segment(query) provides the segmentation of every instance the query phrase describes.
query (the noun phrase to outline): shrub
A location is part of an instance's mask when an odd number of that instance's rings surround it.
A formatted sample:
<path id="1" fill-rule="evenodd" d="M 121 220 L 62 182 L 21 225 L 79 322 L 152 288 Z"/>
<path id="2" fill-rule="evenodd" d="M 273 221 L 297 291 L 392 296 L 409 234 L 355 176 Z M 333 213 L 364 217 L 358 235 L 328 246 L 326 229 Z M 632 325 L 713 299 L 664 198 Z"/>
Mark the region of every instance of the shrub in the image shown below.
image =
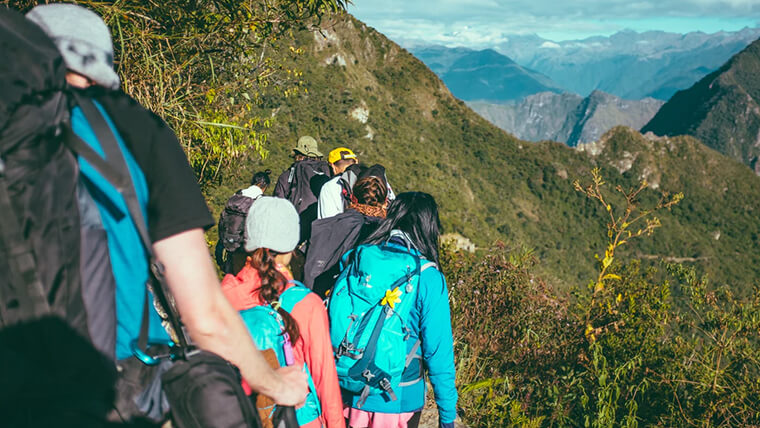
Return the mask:
<path id="1" fill-rule="evenodd" d="M 537 426 L 546 425 L 600 427 L 625 426 L 757 426 L 760 422 L 760 291 L 756 286 L 747 298 L 736 297 L 727 286 L 712 287 L 707 279 L 698 277 L 694 268 L 663 262 L 647 267 L 636 259 L 623 263 L 615 251 L 633 239 L 651 234 L 660 224 L 653 214 L 676 205 L 682 196 L 661 195 L 650 208 L 641 208 L 642 192 L 650 192 L 645 183 L 631 190 L 617 189 L 617 195 L 609 194 L 597 170 L 593 172 L 591 185 L 575 187 L 603 205 L 609 217 L 605 254 L 597 256 L 598 271 L 586 286 L 574 287 L 569 295 L 561 295 L 532 274 L 536 263 L 530 251 L 509 249 L 499 244 L 479 255 L 446 250 L 441 262 L 450 284 L 458 383 L 465 421 L 474 426 Z M 622 203 L 614 207 L 610 201 Z"/>

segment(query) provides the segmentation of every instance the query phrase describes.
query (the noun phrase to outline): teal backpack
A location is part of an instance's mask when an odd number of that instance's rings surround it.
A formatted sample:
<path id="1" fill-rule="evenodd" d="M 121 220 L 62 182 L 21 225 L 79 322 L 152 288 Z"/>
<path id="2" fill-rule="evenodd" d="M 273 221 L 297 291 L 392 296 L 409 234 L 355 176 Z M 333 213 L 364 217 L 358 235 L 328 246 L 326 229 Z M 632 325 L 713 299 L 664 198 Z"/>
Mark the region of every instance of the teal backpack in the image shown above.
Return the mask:
<path id="1" fill-rule="evenodd" d="M 395 400 L 398 388 L 418 382 L 422 379 L 422 374 L 413 380 L 402 382 L 402 374 L 416 356 L 420 344 L 418 339 L 410 349 L 408 345 L 412 331 L 408 324 L 418 291 L 421 272 L 430 267 L 434 267 L 436 263 L 426 262 L 411 252 L 386 245 L 363 245 L 344 256 L 344 264 L 348 263 L 339 276 L 329 297 L 328 312 L 330 323 L 330 332 L 340 387 L 361 396 L 356 405 L 361 408 L 369 395 L 386 394 L 391 401 Z"/>
<path id="2" fill-rule="evenodd" d="M 273 349 L 281 366 L 292 365 L 292 346 L 284 328 L 284 321 L 278 312 L 270 305 L 253 307 L 239 312 L 259 350 Z M 304 370 L 307 374 L 310 391 L 303 406 L 296 409 L 296 415 L 299 425 L 302 426 L 316 419 L 322 414 L 321 407 L 314 383 L 308 368 L 304 363 Z M 292 281 L 295 285 L 284 291 L 280 296 L 280 304 L 283 309 L 290 313 L 296 304 L 302 300 L 311 291 L 298 281 Z M 274 406 L 271 411 L 270 416 L 274 413 Z"/>

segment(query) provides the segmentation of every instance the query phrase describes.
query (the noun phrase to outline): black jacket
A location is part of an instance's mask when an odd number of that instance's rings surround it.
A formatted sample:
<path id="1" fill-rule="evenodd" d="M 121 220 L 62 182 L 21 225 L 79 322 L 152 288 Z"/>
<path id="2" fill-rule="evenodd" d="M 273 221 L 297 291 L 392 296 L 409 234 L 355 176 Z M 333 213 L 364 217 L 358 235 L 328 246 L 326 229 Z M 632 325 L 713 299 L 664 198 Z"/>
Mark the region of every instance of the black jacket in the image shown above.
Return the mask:
<path id="1" fill-rule="evenodd" d="M 338 215 L 313 221 L 311 239 L 304 267 L 304 283 L 316 293 L 324 297 L 326 291 L 333 287 L 335 276 L 339 273 L 339 261 L 344 254 L 360 243 L 376 229 L 382 219 L 378 217 L 371 217 L 365 216 L 357 211 L 350 209 Z"/>

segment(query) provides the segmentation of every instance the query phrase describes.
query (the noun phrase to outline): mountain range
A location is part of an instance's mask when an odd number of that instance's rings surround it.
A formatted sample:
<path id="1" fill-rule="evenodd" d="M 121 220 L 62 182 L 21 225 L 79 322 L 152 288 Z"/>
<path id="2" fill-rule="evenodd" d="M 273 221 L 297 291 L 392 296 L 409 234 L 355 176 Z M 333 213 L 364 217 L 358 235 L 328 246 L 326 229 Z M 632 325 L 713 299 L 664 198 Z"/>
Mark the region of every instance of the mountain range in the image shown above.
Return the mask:
<path id="1" fill-rule="evenodd" d="M 662 105 L 663 101 L 650 98 L 635 101 L 627 100 L 599 91 L 594 91 L 586 98 L 575 94 L 544 92 L 531 95 L 516 103 L 498 104 L 483 102 L 467 102 L 469 107 L 495 125 L 513 134 L 519 138 L 530 141 L 539 141 L 548 140 L 562 142 L 570 146 L 596 141 L 606 132 L 616 126 L 621 125 L 639 129 L 651 119 Z"/>
<path id="2" fill-rule="evenodd" d="M 439 46 L 431 46 L 418 49 L 414 51 L 415 55 L 427 64 L 429 68 L 441 78 L 456 97 L 466 101 L 481 100 L 500 102 L 511 100 L 518 100 L 535 93 L 547 91 L 562 92 L 561 88 L 549 78 L 535 71 L 522 67 L 509 58 L 491 49 L 478 51 L 462 48 L 451 49 Z"/>
<path id="3" fill-rule="evenodd" d="M 691 135 L 699 139 L 710 147 L 730 157 L 751 167 L 756 174 L 760 173 L 760 97 L 760 41 L 756 41 L 735 56 L 719 69 L 705 77 L 690 88 L 677 93 L 666 103 L 652 120 L 643 128 L 641 132 L 652 132 L 658 135 Z"/>
<path id="4" fill-rule="evenodd" d="M 732 56 L 760 36 L 760 28 L 746 28 L 737 32 L 719 32 L 712 34 L 697 32 L 682 34 L 654 31 L 639 33 L 632 31 L 623 31 L 608 37 L 592 37 L 587 39 L 556 42 L 533 35 L 521 36 L 509 36 L 507 41 L 492 48 L 526 69 L 549 79 L 552 85 L 561 88 L 560 92 L 572 92 L 585 97 L 596 89 L 627 99 L 642 99 L 648 97 L 667 100 L 678 90 L 687 88 L 706 75 L 721 66 Z M 426 47 L 417 44 L 409 49 L 435 71 L 434 65 L 443 57 L 460 54 L 462 48 Z M 460 89 L 453 94 L 465 100 L 479 99 L 465 93 Z M 438 74 L 449 85 L 446 74 Z M 446 52 L 452 48 L 455 53 Z"/>
<path id="5" fill-rule="evenodd" d="M 733 55 L 741 50 L 760 36 L 760 28 L 746 28 L 736 32 L 719 32 L 711 34 L 696 32 L 684 34 L 655 31 L 640 33 L 628 30 L 616 33 L 609 37 L 593 37 L 581 40 L 555 42 L 533 36 L 513 37 L 495 48 L 520 64 L 546 74 L 568 91 L 586 95 L 597 89 L 628 99 L 638 99 L 650 97 L 666 100 L 678 90 L 688 87 L 705 75 L 721 66 Z"/>
<path id="6" fill-rule="evenodd" d="M 432 193 L 439 205 L 444 231 L 470 241 L 482 249 L 499 240 L 512 249 L 529 248 L 540 261 L 539 271 L 554 287 L 587 283 L 598 266 L 593 253 L 604 253 L 607 236 L 605 209 L 574 190 L 573 180 L 589 181 L 592 168 L 599 168 L 610 187 L 632 188 L 645 179 L 649 186 L 638 198 L 645 205 L 655 204 L 663 191 L 685 193 L 684 202 L 658 215 L 663 225 L 655 234 L 623 249 L 621 255 L 683 261 L 696 266 L 718 283 L 752 283 L 760 274 L 760 198 L 760 180 L 747 168 L 689 137 L 653 137 L 622 126 L 613 129 L 580 151 L 555 142 L 531 143 L 517 138 L 487 122 L 450 93 L 445 84 L 418 59 L 370 27 L 347 14 L 323 21 L 321 32 L 298 32 L 291 44 L 305 53 L 290 59 L 287 65 L 303 72 L 304 90 L 295 95 L 270 95 L 263 105 L 273 116 L 268 140 L 269 158 L 250 165 L 252 169 L 271 168 L 277 173 L 290 165 L 289 151 L 298 135 L 314 135 L 324 153 L 338 146 L 352 147 L 363 164 L 383 163 L 386 167 L 389 179 L 397 192 L 416 190 Z M 221 206 L 226 198 L 250 177 L 246 171 L 237 182 L 210 191 L 212 206 Z M 614 197 L 612 210 L 620 210 Z"/>

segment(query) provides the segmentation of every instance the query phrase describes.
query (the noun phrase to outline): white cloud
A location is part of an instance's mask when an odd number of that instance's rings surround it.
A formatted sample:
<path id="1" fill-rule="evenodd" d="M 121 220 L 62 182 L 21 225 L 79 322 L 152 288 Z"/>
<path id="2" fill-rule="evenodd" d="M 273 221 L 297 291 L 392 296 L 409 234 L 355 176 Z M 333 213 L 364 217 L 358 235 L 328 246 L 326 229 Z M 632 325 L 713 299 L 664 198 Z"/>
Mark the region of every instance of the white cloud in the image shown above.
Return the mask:
<path id="1" fill-rule="evenodd" d="M 558 48 L 562 47 L 558 44 L 550 41 L 546 41 L 540 45 L 540 48 L 559 49 Z"/>
<path id="2" fill-rule="evenodd" d="M 639 30 L 654 29 L 668 30 L 666 23 L 655 21 L 685 19 L 697 22 L 713 22 L 712 27 L 720 26 L 715 21 L 733 24 L 732 31 L 745 25 L 752 26 L 760 19 L 760 0 L 501 0 L 356 0 L 349 10 L 361 19 L 397 41 L 424 40 L 430 43 L 476 47 L 490 46 L 508 40 L 508 34 L 538 34 L 546 38 L 557 41 L 572 38 L 580 38 L 595 34 L 610 34 L 628 27 Z"/>

